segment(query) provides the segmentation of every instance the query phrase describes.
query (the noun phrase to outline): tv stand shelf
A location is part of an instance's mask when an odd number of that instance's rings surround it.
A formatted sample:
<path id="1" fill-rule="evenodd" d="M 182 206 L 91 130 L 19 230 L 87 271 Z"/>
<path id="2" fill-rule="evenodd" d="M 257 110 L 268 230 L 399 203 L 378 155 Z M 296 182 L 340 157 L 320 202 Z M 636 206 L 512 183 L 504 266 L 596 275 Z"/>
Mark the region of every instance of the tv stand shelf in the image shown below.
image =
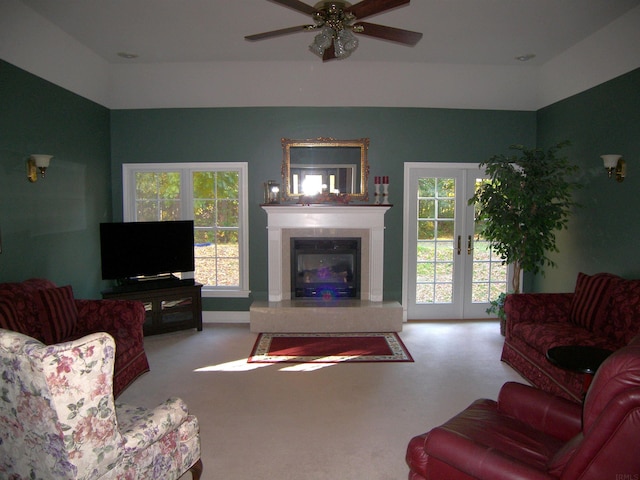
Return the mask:
<path id="1" fill-rule="evenodd" d="M 145 336 L 194 328 L 202 332 L 202 314 L 201 291 L 202 285 L 197 284 L 173 285 L 162 286 L 155 288 L 128 289 L 122 290 L 117 288 L 103 291 L 101 296 L 105 299 L 116 299 L 141 301 L 145 306 L 146 318 L 143 328 Z"/>

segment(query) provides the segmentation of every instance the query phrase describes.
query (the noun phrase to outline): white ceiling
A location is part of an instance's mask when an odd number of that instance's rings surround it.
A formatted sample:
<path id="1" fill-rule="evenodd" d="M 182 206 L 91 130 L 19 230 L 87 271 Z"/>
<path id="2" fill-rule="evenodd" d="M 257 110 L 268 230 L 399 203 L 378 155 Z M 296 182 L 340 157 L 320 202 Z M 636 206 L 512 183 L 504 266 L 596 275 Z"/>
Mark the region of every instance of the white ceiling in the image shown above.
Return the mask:
<path id="1" fill-rule="evenodd" d="M 29 7 L 110 63 L 143 63 L 147 64 L 191 62 L 240 61 L 308 61 L 314 58 L 307 48 L 314 34 L 305 32 L 254 42 L 245 41 L 243 36 L 312 22 L 310 18 L 301 13 L 267 0 L 21 0 Z M 369 22 L 423 32 L 424 36 L 417 46 L 409 47 L 360 36 L 360 47 L 346 62 L 371 61 L 391 62 L 492 65 L 517 65 L 516 56 L 531 53 L 537 55 L 527 65 L 542 65 L 640 4 L 640 0 L 413 0 L 411 4 L 368 18 Z M 126 60 L 118 56 L 118 51 L 138 54 L 138 59 Z"/>

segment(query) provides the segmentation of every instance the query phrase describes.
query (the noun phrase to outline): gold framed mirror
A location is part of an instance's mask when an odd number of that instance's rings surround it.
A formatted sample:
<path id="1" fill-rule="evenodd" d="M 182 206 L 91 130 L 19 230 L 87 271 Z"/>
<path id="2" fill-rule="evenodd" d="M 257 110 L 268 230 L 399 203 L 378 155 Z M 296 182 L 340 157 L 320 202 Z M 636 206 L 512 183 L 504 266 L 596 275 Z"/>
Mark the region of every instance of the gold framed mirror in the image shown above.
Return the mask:
<path id="1" fill-rule="evenodd" d="M 297 199 L 302 196 L 314 196 L 322 193 L 347 194 L 353 200 L 368 201 L 368 181 L 369 171 L 368 156 L 369 139 L 342 140 L 320 137 L 315 139 L 297 140 L 282 138 L 283 157 L 282 168 L 282 180 L 285 199 Z"/>

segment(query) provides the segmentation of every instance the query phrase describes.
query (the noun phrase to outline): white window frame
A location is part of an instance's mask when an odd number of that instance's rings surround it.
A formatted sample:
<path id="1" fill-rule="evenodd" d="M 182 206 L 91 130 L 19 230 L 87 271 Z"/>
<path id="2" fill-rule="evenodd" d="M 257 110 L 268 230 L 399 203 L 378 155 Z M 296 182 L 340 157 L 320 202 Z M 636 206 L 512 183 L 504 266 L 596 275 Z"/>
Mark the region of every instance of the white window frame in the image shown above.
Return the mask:
<path id="1" fill-rule="evenodd" d="M 249 258 L 248 239 L 249 235 L 248 220 L 248 162 L 193 162 L 189 163 L 127 163 L 122 165 L 123 193 L 123 218 L 125 222 L 136 221 L 135 196 L 135 173 L 140 172 L 181 172 L 181 203 L 180 216 L 182 220 L 193 220 L 193 200 L 191 178 L 192 171 L 235 171 L 239 173 L 239 233 L 239 281 L 240 285 L 231 287 L 206 285 L 202 287 L 202 296 L 226 298 L 233 297 L 246 297 L 250 296 L 249 283 Z"/>

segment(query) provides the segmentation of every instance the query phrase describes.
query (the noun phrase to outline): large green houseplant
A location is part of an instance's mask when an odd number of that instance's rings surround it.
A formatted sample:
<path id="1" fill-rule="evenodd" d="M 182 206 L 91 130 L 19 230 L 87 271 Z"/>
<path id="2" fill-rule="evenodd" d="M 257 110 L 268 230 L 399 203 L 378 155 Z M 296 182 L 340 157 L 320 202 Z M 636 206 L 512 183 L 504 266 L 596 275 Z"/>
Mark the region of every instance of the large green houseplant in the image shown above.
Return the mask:
<path id="1" fill-rule="evenodd" d="M 496 155 L 481 164 L 488 176 L 488 181 L 480 185 L 468 204 L 476 204 L 476 220 L 480 222 L 482 235 L 489 241 L 494 251 L 503 259 L 504 263 L 513 265 L 510 292 L 520 293 L 520 274 L 522 270 L 534 273 L 544 273 L 544 267 L 556 265 L 549 256 L 549 252 L 557 252 L 555 231 L 566 228 L 571 210 L 575 204 L 572 199 L 572 191 L 581 185 L 575 180 L 578 167 L 569 163 L 568 159 L 557 152 L 569 143 L 563 142 L 549 148 L 546 152 L 541 149 L 528 149 L 521 145 L 514 145 L 509 148 L 518 152 L 513 155 Z"/>

